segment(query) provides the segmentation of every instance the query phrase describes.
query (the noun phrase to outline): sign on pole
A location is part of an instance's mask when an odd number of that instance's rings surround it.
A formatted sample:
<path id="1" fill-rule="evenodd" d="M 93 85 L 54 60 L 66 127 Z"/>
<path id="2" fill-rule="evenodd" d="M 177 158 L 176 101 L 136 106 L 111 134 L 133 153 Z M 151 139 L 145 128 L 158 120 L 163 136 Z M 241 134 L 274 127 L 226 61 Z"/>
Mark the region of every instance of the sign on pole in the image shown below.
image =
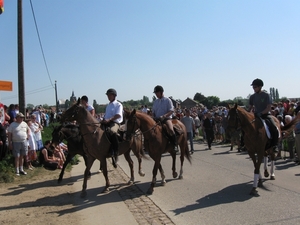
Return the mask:
<path id="1" fill-rule="evenodd" d="M 0 91 L 12 91 L 13 87 L 12 89 L 12 82 L 10 81 L 1 81 L 0 79 Z"/>

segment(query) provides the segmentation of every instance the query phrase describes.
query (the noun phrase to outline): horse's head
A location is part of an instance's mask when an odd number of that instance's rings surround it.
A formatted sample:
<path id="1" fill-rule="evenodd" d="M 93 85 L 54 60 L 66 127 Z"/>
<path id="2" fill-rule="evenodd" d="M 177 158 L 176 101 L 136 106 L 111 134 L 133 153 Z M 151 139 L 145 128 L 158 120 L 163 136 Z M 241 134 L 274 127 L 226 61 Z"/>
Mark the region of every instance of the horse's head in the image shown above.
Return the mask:
<path id="1" fill-rule="evenodd" d="M 80 103 L 80 99 L 79 97 L 77 103 L 72 106 L 63 113 L 61 117 L 60 122 L 63 123 L 67 121 L 72 121 L 76 120 L 77 116 L 81 106 Z"/>
<path id="2" fill-rule="evenodd" d="M 240 127 L 239 115 L 238 114 L 237 104 L 236 104 L 232 107 L 228 105 L 229 110 L 228 113 L 227 119 L 228 123 L 227 128 L 229 132 L 232 132 L 236 130 Z"/>
<path id="3" fill-rule="evenodd" d="M 125 123 L 126 140 L 130 140 L 135 133 L 135 132 L 139 127 L 140 126 L 136 116 L 136 110 L 131 111 L 124 109 Z"/>

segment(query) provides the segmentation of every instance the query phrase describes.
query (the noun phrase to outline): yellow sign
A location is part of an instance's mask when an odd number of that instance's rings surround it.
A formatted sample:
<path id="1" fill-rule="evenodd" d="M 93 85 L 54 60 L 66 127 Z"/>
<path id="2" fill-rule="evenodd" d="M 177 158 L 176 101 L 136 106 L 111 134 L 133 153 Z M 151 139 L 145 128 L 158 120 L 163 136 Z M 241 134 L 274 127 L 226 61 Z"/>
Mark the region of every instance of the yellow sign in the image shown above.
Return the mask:
<path id="1" fill-rule="evenodd" d="M 1 90 L 4 91 L 12 91 L 12 82 L 10 81 L 1 81 L 0 79 L 0 92 Z"/>

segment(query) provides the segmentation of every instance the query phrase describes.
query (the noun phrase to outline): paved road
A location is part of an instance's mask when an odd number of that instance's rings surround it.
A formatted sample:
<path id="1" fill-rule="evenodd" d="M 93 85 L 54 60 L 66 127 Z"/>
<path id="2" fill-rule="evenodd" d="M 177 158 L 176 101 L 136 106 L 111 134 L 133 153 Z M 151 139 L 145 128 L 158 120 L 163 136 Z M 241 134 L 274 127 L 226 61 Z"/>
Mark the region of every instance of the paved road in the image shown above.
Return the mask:
<path id="1" fill-rule="evenodd" d="M 228 145 L 217 145 L 213 146 L 212 150 L 206 150 L 206 145 L 202 144 L 196 144 L 192 165 L 185 161 L 184 168 L 184 180 L 172 179 L 171 170 L 171 158 L 167 153 L 162 160 L 162 164 L 167 176 L 167 185 L 163 187 L 158 184 L 153 194 L 149 198 L 176 224 L 300 224 L 300 166 L 295 166 L 293 162 L 282 160 L 277 160 L 275 173 L 276 177 L 276 181 L 265 180 L 264 187 L 259 189 L 260 197 L 253 197 L 249 195 L 252 185 L 254 168 L 252 163 L 246 153 L 239 153 L 235 150 L 230 152 Z M 147 161 L 143 160 L 143 168 L 146 173 L 145 177 L 136 176 L 136 186 L 145 193 L 149 186 L 152 175 L 153 160 Z M 125 173 L 129 174 L 129 170 L 127 164 L 122 158 L 119 164 Z M 177 165 L 179 169 L 179 158 Z"/>

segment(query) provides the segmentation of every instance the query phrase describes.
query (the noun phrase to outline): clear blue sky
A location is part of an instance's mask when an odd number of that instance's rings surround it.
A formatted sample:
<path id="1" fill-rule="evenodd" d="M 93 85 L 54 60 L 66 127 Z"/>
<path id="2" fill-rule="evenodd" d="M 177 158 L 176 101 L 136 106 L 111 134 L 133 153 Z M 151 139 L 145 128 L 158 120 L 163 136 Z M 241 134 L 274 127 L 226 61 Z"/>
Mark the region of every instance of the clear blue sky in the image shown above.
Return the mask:
<path id="1" fill-rule="evenodd" d="M 23 0 L 23 24 L 25 83 L 26 103 L 55 105 L 54 81 L 58 81 L 58 99 L 68 99 L 73 91 L 77 97 L 88 95 L 91 104 L 94 99 L 98 104 L 107 103 L 106 90 L 112 87 L 117 90 L 119 101 L 138 100 L 146 96 L 152 100 L 154 86 L 159 84 L 164 87 L 166 96 L 184 100 L 188 97 L 192 98 L 198 92 L 206 96 L 217 96 L 222 100 L 232 99 L 236 97 L 244 98 L 253 93 L 250 83 L 256 78 L 264 79 L 266 91 L 271 87 L 277 88 L 281 97 L 299 97 L 300 72 L 300 1 L 262 0 L 212 0 L 206 1 L 150 0 L 118 0 L 62 0 L 32 0 L 33 6 L 50 76 L 49 77 L 43 60 L 29 0 Z M 1 101 L 5 104 L 18 103 L 17 64 L 17 0 L 13 1 L 5 0 L 5 11 L 0 17 L 0 59 L 1 65 L 0 80 L 13 81 L 13 92 L 0 91 Z"/>

